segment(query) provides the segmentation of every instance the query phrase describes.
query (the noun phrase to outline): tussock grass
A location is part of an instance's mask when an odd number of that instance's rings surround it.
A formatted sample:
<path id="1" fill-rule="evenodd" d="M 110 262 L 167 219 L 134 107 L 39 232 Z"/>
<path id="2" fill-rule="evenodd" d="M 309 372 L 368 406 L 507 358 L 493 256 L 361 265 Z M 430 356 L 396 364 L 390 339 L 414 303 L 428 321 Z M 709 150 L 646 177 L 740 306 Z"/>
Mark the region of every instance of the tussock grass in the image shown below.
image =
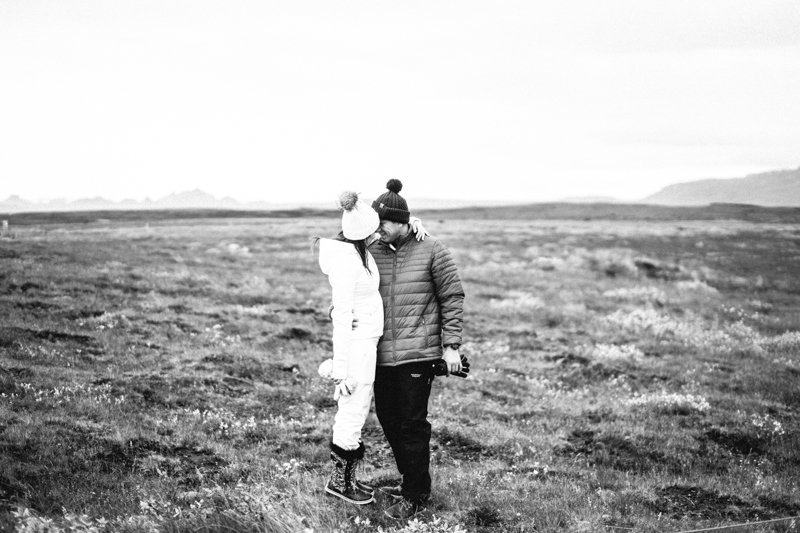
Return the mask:
<path id="1" fill-rule="evenodd" d="M 327 443 L 334 412 L 330 389 L 315 375 L 318 364 L 330 355 L 329 288 L 308 248 L 310 236 L 336 233 L 337 218 L 236 219 L 120 220 L 104 225 L 61 225 L 41 216 L 0 243 L 0 529 L 27 531 L 225 531 L 338 532 L 583 531 L 667 531 L 800 514 L 799 416 L 800 404 L 800 280 L 796 275 L 800 226 L 784 224 L 547 220 L 442 220 L 429 227 L 451 247 L 467 291 L 464 351 L 473 363 L 469 379 L 436 379 L 431 401 L 433 498 L 421 519 L 399 524 L 383 516 L 386 499 L 360 509 L 327 497 L 322 490 L 328 471 Z M 369 452 L 362 477 L 379 485 L 395 485 L 399 477 L 377 421 L 372 414 L 363 434 Z"/>

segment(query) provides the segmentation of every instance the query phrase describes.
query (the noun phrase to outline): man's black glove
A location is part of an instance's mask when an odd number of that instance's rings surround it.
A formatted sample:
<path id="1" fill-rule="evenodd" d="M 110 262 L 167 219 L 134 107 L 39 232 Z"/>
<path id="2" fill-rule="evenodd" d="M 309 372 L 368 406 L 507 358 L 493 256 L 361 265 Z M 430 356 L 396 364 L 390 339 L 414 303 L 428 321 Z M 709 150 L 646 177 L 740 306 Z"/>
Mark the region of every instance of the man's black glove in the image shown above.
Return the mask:
<path id="1" fill-rule="evenodd" d="M 470 364 L 465 354 L 460 354 L 462 369 L 460 372 L 451 372 L 450 375 L 466 378 L 470 370 Z M 443 376 L 447 375 L 447 364 L 444 359 L 440 359 L 433 363 L 434 375 L 437 376 Z"/>

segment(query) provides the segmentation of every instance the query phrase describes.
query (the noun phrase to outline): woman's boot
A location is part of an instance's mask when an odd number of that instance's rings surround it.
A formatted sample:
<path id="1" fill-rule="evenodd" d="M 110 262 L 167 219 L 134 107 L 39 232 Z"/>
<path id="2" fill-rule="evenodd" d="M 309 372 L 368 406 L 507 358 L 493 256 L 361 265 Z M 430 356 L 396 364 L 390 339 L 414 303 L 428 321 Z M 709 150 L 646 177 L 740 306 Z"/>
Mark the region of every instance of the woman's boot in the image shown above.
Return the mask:
<path id="1" fill-rule="evenodd" d="M 340 498 L 357 505 L 362 505 L 372 503 L 374 499 L 373 495 L 358 488 L 354 482 L 353 475 L 357 461 L 358 450 L 345 450 L 331 443 L 331 458 L 333 466 L 333 471 L 325 489 L 327 493 Z M 363 458 L 363 448 L 360 447 L 361 451 L 361 455 Z"/>

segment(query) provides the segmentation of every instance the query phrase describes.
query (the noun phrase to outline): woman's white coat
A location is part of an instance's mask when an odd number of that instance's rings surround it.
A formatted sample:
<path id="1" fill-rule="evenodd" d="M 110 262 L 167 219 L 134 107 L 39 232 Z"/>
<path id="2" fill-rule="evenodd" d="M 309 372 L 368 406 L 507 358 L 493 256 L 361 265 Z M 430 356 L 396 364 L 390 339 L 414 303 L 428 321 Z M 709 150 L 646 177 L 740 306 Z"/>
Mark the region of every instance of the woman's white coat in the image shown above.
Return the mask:
<path id="1" fill-rule="evenodd" d="M 328 278 L 332 288 L 333 318 L 333 379 L 345 379 L 349 376 L 354 378 L 360 383 L 374 383 L 375 365 L 375 354 L 366 353 L 362 350 L 351 350 L 351 341 L 378 338 L 383 334 L 384 321 L 383 316 L 383 303 L 378 289 L 380 278 L 376 264 L 368 251 L 366 253 L 369 272 L 365 269 L 361 259 L 353 244 L 331 239 L 320 239 L 319 265 Z M 357 328 L 353 330 L 353 318 L 358 319 Z"/>

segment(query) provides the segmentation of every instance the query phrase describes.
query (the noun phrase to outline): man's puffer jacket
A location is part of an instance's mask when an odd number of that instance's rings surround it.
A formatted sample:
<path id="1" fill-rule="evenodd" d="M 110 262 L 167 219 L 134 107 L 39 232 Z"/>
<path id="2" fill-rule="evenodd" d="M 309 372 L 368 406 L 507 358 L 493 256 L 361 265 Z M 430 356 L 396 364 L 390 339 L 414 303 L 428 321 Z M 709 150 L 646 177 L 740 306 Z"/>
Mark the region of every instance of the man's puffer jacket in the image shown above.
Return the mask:
<path id="1" fill-rule="evenodd" d="M 428 237 L 420 243 L 411 232 L 396 243 L 396 251 L 386 244 L 376 240 L 369 248 L 380 273 L 380 291 L 384 306 L 384 332 L 378 346 L 377 366 L 395 366 L 418 361 L 435 360 L 442 356 L 443 345 L 461 343 L 464 293 L 458 273 L 449 251 L 443 243 L 434 237 Z"/>

